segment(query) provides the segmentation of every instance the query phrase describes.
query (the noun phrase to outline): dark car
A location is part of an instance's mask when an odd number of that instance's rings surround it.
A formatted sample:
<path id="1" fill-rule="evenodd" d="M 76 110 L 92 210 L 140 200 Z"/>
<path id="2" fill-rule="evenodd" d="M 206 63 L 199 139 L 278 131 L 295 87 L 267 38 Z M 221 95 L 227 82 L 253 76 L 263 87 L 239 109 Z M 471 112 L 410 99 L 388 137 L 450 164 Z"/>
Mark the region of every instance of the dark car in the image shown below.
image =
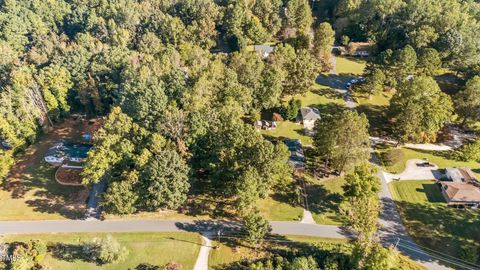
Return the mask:
<path id="1" fill-rule="evenodd" d="M 432 163 L 428 162 L 423 162 L 415 164 L 420 167 L 434 167 L 434 165 Z"/>
<path id="2" fill-rule="evenodd" d="M 1 143 L 2 147 L 6 149 L 11 149 L 13 147 L 8 141 L 4 140 L 2 140 Z"/>

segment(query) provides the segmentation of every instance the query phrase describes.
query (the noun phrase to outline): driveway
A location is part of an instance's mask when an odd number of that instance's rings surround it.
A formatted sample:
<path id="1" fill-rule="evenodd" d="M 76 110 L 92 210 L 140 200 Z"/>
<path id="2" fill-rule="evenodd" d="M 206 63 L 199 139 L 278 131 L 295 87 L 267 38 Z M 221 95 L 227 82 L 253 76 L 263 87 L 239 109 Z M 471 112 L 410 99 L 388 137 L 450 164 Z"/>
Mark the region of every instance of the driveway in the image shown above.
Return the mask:
<path id="1" fill-rule="evenodd" d="M 407 161 L 405 170 L 399 174 L 394 174 L 383 172 L 385 180 L 388 183 L 394 179 L 401 180 L 428 180 L 441 179 L 444 175 L 439 170 L 438 166 L 434 164 L 432 167 L 423 167 L 417 165 L 425 162 L 425 160 L 419 159 L 412 159 Z"/>
<path id="2" fill-rule="evenodd" d="M 378 232 L 381 243 L 385 246 L 396 246 L 400 252 L 421 264 L 428 269 L 437 270 L 446 270 L 451 268 L 447 267 L 424 251 L 412 240 L 408 234 L 406 229 L 403 224 L 396 206 L 388 187 L 386 172 L 380 171 L 378 175 L 381 180 L 381 190 L 379 194 L 379 197 L 382 204 L 382 208 L 379 221 L 381 227 Z"/>

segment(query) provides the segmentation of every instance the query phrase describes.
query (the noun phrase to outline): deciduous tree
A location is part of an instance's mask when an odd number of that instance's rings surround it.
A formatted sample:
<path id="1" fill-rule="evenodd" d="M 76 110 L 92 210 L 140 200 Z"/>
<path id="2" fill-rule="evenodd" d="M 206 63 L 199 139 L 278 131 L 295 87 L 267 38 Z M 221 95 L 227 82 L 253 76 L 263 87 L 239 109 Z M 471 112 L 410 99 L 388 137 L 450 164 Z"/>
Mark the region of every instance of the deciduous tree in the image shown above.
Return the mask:
<path id="1" fill-rule="evenodd" d="M 395 136 L 402 142 L 412 141 L 415 142 L 435 141 L 437 133 L 441 127 L 450 120 L 453 112 L 452 102 L 449 96 L 441 91 L 434 79 L 430 77 L 418 76 L 403 83 L 399 88 L 391 100 L 389 109 L 392 123 L 393 121 Z"/>
<path id="2" fill-rule="evenodd" d="M 345 110 L 333 115 L 323 115 L 322 118 L 316 121 L 314 129 L 315 133 L 314 138 L 314 144 L 317 155 L 326 162 L 329 166 L 342 172 L 347 171 L 353 168 L 358 164 L 368 159 L 369 155 L 369 145 L 368 120 L 364 114 L 360 115 L 354 111 Z"/>
<path id="3" fill-rule="evenodd" d="M 463 124 L 466 124 L 467 120 L 476 121 L 480 121 L 480 76 L 476 76 L 468 81 L 464 90 L 460 91 L 454 98 L 455 110 L 458 115 L 463 118 Z"/>

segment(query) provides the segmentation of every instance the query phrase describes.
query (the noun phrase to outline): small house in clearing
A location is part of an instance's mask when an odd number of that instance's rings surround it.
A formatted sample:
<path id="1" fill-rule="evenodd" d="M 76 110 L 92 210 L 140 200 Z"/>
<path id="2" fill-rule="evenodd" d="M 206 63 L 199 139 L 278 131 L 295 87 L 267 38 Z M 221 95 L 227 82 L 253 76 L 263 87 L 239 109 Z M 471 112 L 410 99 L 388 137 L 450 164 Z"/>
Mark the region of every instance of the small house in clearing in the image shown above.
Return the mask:
<path id="1" fill-rule="evenodd" d="M 274 46 L 266 45 L 254 45 L 254 50 L 263 58 L 267 58 L 274 50 Z"/>
<path id="2" fill-rule="evenodd" d="M 472 206 L 476 207 L 480 206 L 480 183 L 476 177 L 473 173 L 469 168 L 446 168 L 446 176 L 452 181 L 440 181 L 442 193 L 445 199 L 449 205 L 461 205 Z"/>
<path id="3" fill-rule="evenodd" d="M 352 56 L 363 57 L 367 57 L 369 56 L 372 49 L 372 45 L 370 43 L 366 42 L 350 42 L 346 47 L 342 54 L 344 54 Z"/>
<path id="4" fill-rule="evenodd" d="M 315 121 L 321 118 L 319 110 L 317 108 L 309 107 L 304 107 L 300 109 L 302 119 L 301 120 L 303 125 L 306 130 L 311 131 L 312 131 L 314 127 Z"/>
<path id="5" fill-rule="evenodd" d="M 45 161 L 52 165 L 56 166 L 60 166 L 65 162 L 70 161 L 80 163 L 84 162 L 86 160 L 88 152 L 93 145 L 81 144 L 76 144 L 63 142 L 59 142 L 52 147 L 48 150 L 45 156 Z"/>

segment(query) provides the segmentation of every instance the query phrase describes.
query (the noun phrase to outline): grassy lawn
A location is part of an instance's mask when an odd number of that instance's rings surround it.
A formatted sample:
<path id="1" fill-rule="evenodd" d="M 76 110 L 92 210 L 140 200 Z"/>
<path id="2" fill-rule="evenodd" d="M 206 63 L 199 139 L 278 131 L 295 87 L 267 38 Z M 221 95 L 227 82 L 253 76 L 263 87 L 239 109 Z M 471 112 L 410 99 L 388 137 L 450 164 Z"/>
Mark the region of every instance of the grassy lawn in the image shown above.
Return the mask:
<path id="1" fill-rule="evenodd" d="M 0 191 L 0 220 L 27 220 L 52 219 L 77 218 L 83 216 L 83 208 L 84 202 L 88 194 L 88 190 L 84 187 L 64 186 L 54 180 L 54 176 L 55 168 L 47 164 L 42 162 L 26 168 L 23 174 L 17 178 L 9 180 Z"/>
<path id="2" fill-rule="evenodd" d="M 295 236 L 291 235 L 279 240 L 281 242 L 272 241 L 264 243 L 268 248 L 256 250 L 247 246 L 233 244 L 235 243 L 231 241 L 221 241 L 221 243 L 214 241 L 214 246 L 219 246 L 219 249 L 213 249 L 210 254 L 209 261 L 210 268 L 215 269 L 221 269 L 222 266 L 246 259 L 249 260 L 262 258 L 272 254 L 264 250 L 270 250 L 271 247 L 281 247 L 279 246 L 287 247 L 296 243 L 304 243 L 308 244 L 321 243 L 328 243 L 337 244 L 346 243 L 346 241 L 341 239 L 319 238 L 315 237 Z"/>
<path id="3" fill-rule="evenodd" d="M 407 228 L 410 235 L 414 238 L 416 242 L 431 249 L 457 257 L 462 247 L 473 245 L 480 247 L 480 212 L 469 209 L 459 209 L 448 207 L 444 200 L 439 187 L 432 181 L 421 181 L 413 180 L 411 181 L 399 181 L 390 183 L 389 188 L 401 214 L 404 223 Z"/>
<path id="4" fill-rule="evenodd" d="M 331 89 L 323 85 L 315 84 L 317 89 L 309 91 L 304 94 L 298 94 L 293 98 L 298 99 L 301 101 L 302 106 L 312 106 L 316 107 L 332 103 L 343 105 L 344 101 L 341 96 L 332 91 Z"/>
<path id="5" fill-rule="evenodd" d="M 258 202 L 258 207 L 266 219 L 274 221 L 296 221 L 301 220 L 303 214 L 303 208 L 298 206 L 294 206 L 288 202 L 284 202 L 274 196 L 270 196 L 264 199 L 263 199 Z"/>
<path id="6" fill-rule="evenodd" d="M 360 58 L 346 57 L 336 57 L 336 70 L 337 74 L 350 74 L 359 75 L 363 74 L 364 69 L 366 65 L 366 61 L 365 60 Z"/>
<path id="7" fill-rule="evenodd" d="M 345 182 L 344 178 L 340 177 L 321 181 L 315 180 L 311 180 L 307 189 L 308 193 L 309 208 L 313 215 L 315 222 L 319 224 L 336 225 L 342 224 L 340 218 L 339 220 L 338 206 L 341 201 L 343 191 L 342 186 Z"/>
<path id="8" fill-rule="evenodd" d="M 297 124 L 293 122 L 289 121 L 283 121 L 277 123 L 277 128 L 274 130 L 261 130 L 262 134 L 269 136 L 280 138 L 300 139 L 301 143 L 304 144 L 308 145 L 312 144 L 312 138 L 309 136 L 305 135 L 303 127 L 303 125 Z"/>
<path id="9" fill-rule="evenodd" d="M 213 245 L 220 247 L 217 249 L 213 249 L 210 254 L 209 261 L 209 265 L 211 269 L 216 270 L 225 269 L 226 267 L 243 260 L 251 260 L 260 259 L 273 255 L 277 252 L 284 254 L 287 249 L 295 249 L 301 252 L 302 248 L 311 249 L 313 245 L 320 250 L 324 251 L 326 255 L 329 253 L 336 254 L 333 256 L 344 256 L 349 254 L 351 246 L 345 239 L 336 239 L 315 237 L 311 237 L 291 235 L 288 235 L 279 239 L 265 242 L 263 249 L 255 250 L 247 246 L 242 245 L 230 240 L 218 242 L 214 241 Z M 426 269 L 404 256 L 400 256 L 399 270 L 419 270 Z"/>
<path id="10" fill-rule="evenodd" d="M 85 187 L 64 186 L 55 181 L 54 176 L 55 168 L 46 163 L 43 159 L 47 150 L 61 139 L 74 141 L 78 139 L 84 129 L 89 127 L 86 123 L 69 119 L 60 124 L 56 124 L 55 129 L 41 136 L 36 144 L 32 145 L 26 149 L 24 153 L 20 154 L 16 157 L 16 163 L 12 168 L 9 175 L 0 188 L 0 220 L 28 220 L 51 219 L 79 218 L 83 216 L 86 199 L 88 195 L 88 191 Z"/>
<path id="11" fill-rule="evenodd" d="M 378 94 L 370 96 L 369 98 L 365 96 L 356 94 L 354 92 L 354 99 L 358 104 L 357 111 L 364 113 L 367 117 L 369 121 L 370 126 L 369 127 L 370 134 L 373 136 L 382 136 L 391 132 L 387 129 L 389 128 L 388 121 L 386 114 L 389 104 L 390 100 L 394 93 L 392 92 L 383 92 Z"/>
<path id="12" fill-rule="evenodd" d="M 82 248 L 81 243 L 90 241 L 95 237 L 105 236 L 105 234 L 94 233 L 94 234 L 83 233 L 79 234 L 46 234 L 9 236 L 4 239 L 6 242 L 19 241 L 27 241 L 31 239 L 40 239 L 47 243 L 50 251 L 42 263 L 48 265 L 53 269 L 77 270 L 88 269 L 133 269 L 142 264 L 159 265 L 163 265 L 171 261 L 175 261 L 181 264 L 184 269 L 193 269 L 202 241 L 197 233 L 116 233 L 110 234 L 128 249 L 128 255 L 125 260 L 111 264 L 101 265 L 86 261 L 82 254 Z M 55 252 L 56 248 L 58 249 L 59 244 L 66 244 L 66 248 L 62 249 L 63 252 Z"/>
<path id="13" fill-rule="evenodd" d="M 427 158 L 431 162 L 435 164 L 442 169 L 449 167 L 466 167 L 471 168 L 480 178 L 480 163 L 475 161 L 465 162 L 455 160 L 448 158 L 451 156 L 451 152 L 447 151 L 431 151 L 421 150 L 406 148 L 401 148 L 404 154 L 404 158 L 395 164 L 388 166 L 383 167 L 388 171 L 394 173 L 400 173 L 405 169 L 406 161 L 412 159 L 420 159 Z M 386 151 L 386 149 L 383 149 L 379 151 Z"/>
<path id="14" fill-rule="evenodd" d="M 390 100 L 393 95 L 393 93 L 389 92 L 383 92 L 375 95 L 371 95 L 368 99 L 368 97 L 357 97 L 355 98 L 356 102 L 360 105 L 380 106 L 388 106 L 390 102 Z"/>
<path id="15" fill-rule="evenodd" d="M 343 106 L 344 102 L 341 96 L 326 86 L 315 84 L 314 90 L 309 91 L 302 95 L 297 95 L 293 98 L 301 100 L 302 106 L 311 106 L 319 108 L 320 113 L 328 111 Z M 312 145 L 312 138 L 306 135 L 303 128 L 303 125 L 297 124 L 291 121 L 283 121 L 277 123 L 277 128 L 274 130 L 261 130 L 262 134 L 278 138 L 283 138 L 300 139 L 303 145 Z M 286 98 L 282 101 L 286 103 L 292 98 L 291 96 Z"/>

